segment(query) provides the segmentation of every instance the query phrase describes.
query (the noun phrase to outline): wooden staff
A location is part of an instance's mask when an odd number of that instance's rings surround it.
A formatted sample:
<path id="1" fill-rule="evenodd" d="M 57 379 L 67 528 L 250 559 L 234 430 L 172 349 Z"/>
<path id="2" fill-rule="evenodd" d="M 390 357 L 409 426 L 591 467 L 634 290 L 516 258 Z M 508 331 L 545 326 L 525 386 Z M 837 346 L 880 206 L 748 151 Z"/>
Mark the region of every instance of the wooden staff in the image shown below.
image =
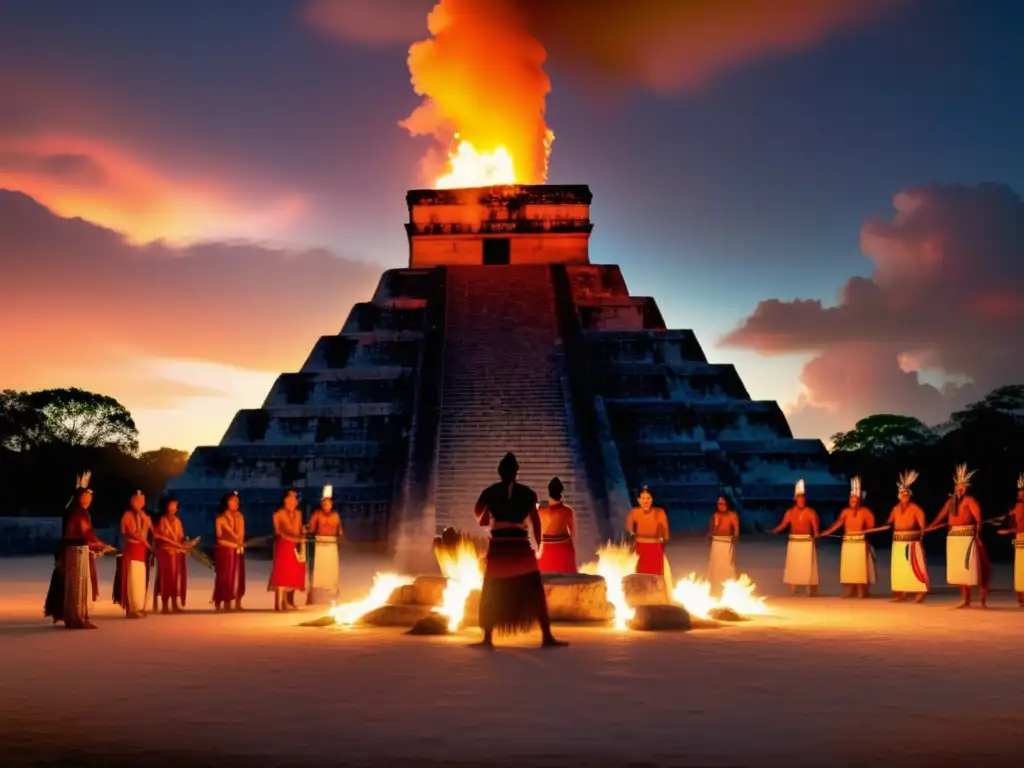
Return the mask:
<path id="1" fill-rule="evenodd" d="M 892 525 L 886 525 L 869 529 L 862 531 L 852 532 L 848 535 L 865 535 L 890 529 Z M 838 534 L 834 533 L 832 534 L 828 534 L 827 537 L 838 538 L 843 538 L 846 534 Z"/>

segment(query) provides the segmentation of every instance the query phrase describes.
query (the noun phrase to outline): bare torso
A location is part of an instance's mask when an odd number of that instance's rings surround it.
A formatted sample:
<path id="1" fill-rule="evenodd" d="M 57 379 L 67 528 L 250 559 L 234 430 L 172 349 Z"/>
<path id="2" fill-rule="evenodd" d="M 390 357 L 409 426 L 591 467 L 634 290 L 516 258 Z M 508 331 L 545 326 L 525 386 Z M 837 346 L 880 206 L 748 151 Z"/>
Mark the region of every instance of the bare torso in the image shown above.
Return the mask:
<path id="1" fill-rule="evenodd" d="M 1018 502 L 1015 506 L 1009 513 L 1008 527 L 1019 534 L 1024 534 L 1024 502 Z"/>
<path id="2" fill-rule="evenodd" d="M 282 508 L 275 513 L 273 517 L 273 523 L 275 535 L 282 538 L 286 538 L 296 540 L 300 538 L 302 534 L 302 514 L 298 509 L 290 511 Z"/>
<path id="3" fill-rule="evenodd" d="M 560 502 L 555 502 L 548 506 L 541 508 L 539 512 L 541 523 L 542 536 L 555 537 L 572 536 L 574 523 L 574 509 Z"/>
<path id="4" fill-rule="evenodd" d="M 184 535 L 183 526 L 179 518 L 176 516 L 172 518 L 166 515 L 160 520 L 157 529 L 157 533 L 162 540 L 176 544 L 181 544 L 184 540 Z"/>
<path id="5" fill-rule="evenodd" d="M 739 532 L 739 524 L 738 515 L 733 511 L 722 513 L 716 511 L 712 516 L 711 527 L 711 534 L 717 536 L 737 536 Z"/>
<path id="6" fill-rule="evenodd" d="M 339 514 L 334 510 L 327 512 L 318 509 L 311 515 L 308 526 L 310 531 L 313 535 L 332 537 L 340 537 L 342 533 L 340 518 Z"/>
<path id="7" fill-rule="evenodd" d="M 965 495 L 954 503 L 954 499 L 947 500 L 937 521 L 948 515 L 948 522 L 950 526 L 981 525 L 981 512 L 977 501 L 969 495 Z"/>
<path id="8" fill-rule="evenodd" d="M 843 511 L 843 525 L 845 533 L 851 534 L 861 532 L 875 527 L 875 518 L 871 510 L 862 506 L 856 509 L 848 508 Z"/>
<path id="9" fill-rule="evenodd" d="M 136 512 L 132 510 L 128 510 L 123 514 L 121 522 L 121 532 L 126 540 L 141 544 L 148 547 L 148 539 L 152 524 L 150 517 L 144 512 Z"/>
<path id="10" fill-rule="evenodd" d="M 809 505 L 803 508 L 793 507 L 788 510 L 785 515 L 781 527 L 783 528 L 788 524 L 790 535 L 818 535 L 819 531 L 819 521 L 816 513 Z"/>
<path id="11" fill-rule="evenodd" d="M 627 519 L 627 530 L 631 531 L 636 538 L 668 539 L 668 524 L 666 512 L 661 508 L 653 506 L 646 510 L 637 506 L 632 510 Z"/>
<path id="12" fill-rule="evenodd" d="M 910 502 L 905 505 L 899 503 L 892 509 L 889 520 L 896 532 L 922 531 L 925 527 L 925 519 L 923 510 L 916 503 Z"/>

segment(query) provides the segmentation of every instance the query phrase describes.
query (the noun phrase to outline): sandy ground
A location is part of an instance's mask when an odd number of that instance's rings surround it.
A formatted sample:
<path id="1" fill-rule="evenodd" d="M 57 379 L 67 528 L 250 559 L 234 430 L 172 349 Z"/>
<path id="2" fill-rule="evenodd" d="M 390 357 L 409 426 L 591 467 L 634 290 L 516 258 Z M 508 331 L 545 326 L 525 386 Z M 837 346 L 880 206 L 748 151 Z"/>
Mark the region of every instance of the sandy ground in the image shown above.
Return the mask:
<path id="1" fill-rule="evenodd" d="M 207 604 L 213 582 L 208 571 L 192 561 L 189 614 L 126 622 L 108 600 L 113 563 L 103 563 L 100 602 L 93 607 L 99 631 L 71 632 L 53 627 L 40 615 L 51 564 L 46 558 L 0 560 L 0 681 L 0 739 L 6 764 L 164 765 L 181 759 L 189 765 L 222 765 L 227 758 L 249 765 L 569 766 L 654 765 L 721 766 L 865 766 L 883 760 L 916 766 L 1009 765 L 1024 742 L 1020 713 L 1022 691 L 1015 668 L 1024 631 L 1024 611 L 1016 609 L 1007 565 L 997 566 L 990 610 L 953 611 L 954 595 L 938 592 L 923 606 L 837 599 L 838 546 L 821 551 L 823 598 L 786 598 L 781 583 L 783 541 L 740 543 L 739 562 L 771 599 L 776 615 L 727 628 L 678 634 L 646 634 L 567 626 L 559 631 L 572 647 L 547 652 L 533 648 L 538 636 L 519 638 L 490 653 L 465 647 L 477 635 L 415 639 L 395 630 L 301 628 L 295 624 L 321 614 L 316 608 L 289 615 L 274 614 L 266 591 L 267 563 L 251 561 L 247 613 L 218 615 Z M 345 598 L 355 598 L 366 590 L 382 559 L 353 553 L 343 564 Z M 669 555 L 677 579 L 705 565 L 705 543 L 697 541 L 676 546 Z M 887 552 L 881 554 L 880 584 L 888 584 Z"/>

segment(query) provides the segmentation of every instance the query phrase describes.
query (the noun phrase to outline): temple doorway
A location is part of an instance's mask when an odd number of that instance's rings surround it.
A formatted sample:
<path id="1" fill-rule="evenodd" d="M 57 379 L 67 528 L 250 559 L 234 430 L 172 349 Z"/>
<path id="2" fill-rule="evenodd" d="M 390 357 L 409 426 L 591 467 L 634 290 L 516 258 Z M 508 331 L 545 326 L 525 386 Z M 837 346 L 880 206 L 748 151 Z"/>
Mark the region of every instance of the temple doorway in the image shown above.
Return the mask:
<path id="1" fill-rule="evenodd" d="M 483 241 L 483 265 L 510 265 L 510 245 L 511 243 L 509 238 L 485 238 Z"/>

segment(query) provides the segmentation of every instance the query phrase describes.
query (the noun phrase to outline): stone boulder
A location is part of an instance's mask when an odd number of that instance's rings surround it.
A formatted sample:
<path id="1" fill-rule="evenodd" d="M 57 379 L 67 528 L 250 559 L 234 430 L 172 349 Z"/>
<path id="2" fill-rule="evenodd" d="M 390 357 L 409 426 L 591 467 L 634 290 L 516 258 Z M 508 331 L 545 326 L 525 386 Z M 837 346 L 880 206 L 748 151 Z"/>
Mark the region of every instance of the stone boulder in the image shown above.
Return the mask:
<path id="1" fill-rule="evenodd" d="M 306 627 L 320 627 L 333 626 L 337 623 L 334 617 L 330 615 L 325 615 L 325 616 L 312 620 L 302 622 L 299 626 Z"/>
<path id="2" fill-rule="evenodd" d="M 739 614 L 733 609 L 726 607 L 716 607 L 709 610 L 709 618 L 717 621 L 732 622 L 748 621 L 749 619 Z"/>
<path id="3" fill-rule="evenodd" d="M 407 633 L 411 635 L 446 635 L 450 634 L 447 617 L 434 613 L 417 621 Z"/>
<path id="4" fill-rule="evenodd" d="M 685 631 L 691 629 L 691 622 L 689 614 L 682 606 L 674 605 L 641 605 L 636 607 L 635 617 L 628 622 L 629 629 L 641 631 Z"/>
<path id="5" fill-rule="evenodd" d="M 647 605 L 667 605 L 671 600 L 665 580 L 662 576 L 647 574 L 630 574 L 622 578 L 622 586 L 627 604 L 631 607 L 635 607 Z"/>
<path id="6" fill-rule="evenodd" d="M 371 611 L 359 619 L 358 624 L 366 626 L 385 627 L 401 627 L 410 628 L 420 620 L 429 616 L 432 612 L 432 608 L 428 606 L 412 605 L 385 605 Z"/>
<path id="7" fill-rule="evenodd" d="M 475 628 L 479 627 L 479 622 L 480 600 L 481 594 L 480 590 L 473 590 L 467 597 L 465 605 L 463 620 L 461 624 L 461 628 Z"/>
<path id="8" fill-rule="evenodd" d="M 607 586 L 604 579 L 600 576 L 584 574 L 542 574 L 549 615 L 552 621 L 567 622 L 604 622 L 614 617 L 614 608 L 607 600 Z"/>
<path id="9" fill-rule="evenodd" d="M 422 575 L 415 578 L 413 583 L 396 588 L 389 597 L 388 605 L 414 605 L 436 607 L 442 605 L 443 595 L 448 580 L 442 575 Z"/>

